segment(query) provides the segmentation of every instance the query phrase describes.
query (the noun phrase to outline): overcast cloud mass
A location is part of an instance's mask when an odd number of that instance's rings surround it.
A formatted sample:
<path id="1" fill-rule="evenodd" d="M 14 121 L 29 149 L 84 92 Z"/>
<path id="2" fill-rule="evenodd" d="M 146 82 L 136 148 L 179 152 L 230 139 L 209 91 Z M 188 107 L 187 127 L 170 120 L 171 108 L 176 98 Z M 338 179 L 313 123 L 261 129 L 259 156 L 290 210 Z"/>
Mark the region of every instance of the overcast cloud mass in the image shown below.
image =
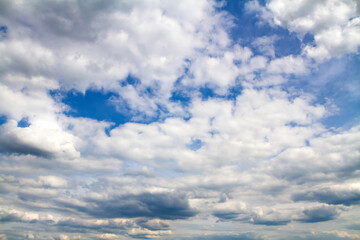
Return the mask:
<path id="1" fill-rule="evenodd" d="M 158 0 L 89 0 L 0 0 L 0 240 L 35 239 L 200 239 L 360 239 L 360 3 L 356 0 L 270 0 L 266 1 Z"/>

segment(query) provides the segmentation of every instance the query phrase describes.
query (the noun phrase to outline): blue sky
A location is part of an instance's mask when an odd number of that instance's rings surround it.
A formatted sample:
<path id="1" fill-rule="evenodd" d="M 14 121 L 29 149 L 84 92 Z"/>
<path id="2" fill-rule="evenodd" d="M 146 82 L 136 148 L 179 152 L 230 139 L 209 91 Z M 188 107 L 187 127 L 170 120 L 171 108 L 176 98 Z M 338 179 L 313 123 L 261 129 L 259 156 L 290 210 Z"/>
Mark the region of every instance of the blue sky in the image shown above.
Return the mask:
<path id="1" fill-rule="evenodd" d="M 208 0 L 188 1 L 31 1 L 17 0 L 0 2 L 0 239 L 302 239 L 359 239 L 360 189 L 359 175 L 360 157 L 359 145 L 360 141 L 360 5 L 356 0 L 292 1 L 286 0 L 212 1 Z"/>

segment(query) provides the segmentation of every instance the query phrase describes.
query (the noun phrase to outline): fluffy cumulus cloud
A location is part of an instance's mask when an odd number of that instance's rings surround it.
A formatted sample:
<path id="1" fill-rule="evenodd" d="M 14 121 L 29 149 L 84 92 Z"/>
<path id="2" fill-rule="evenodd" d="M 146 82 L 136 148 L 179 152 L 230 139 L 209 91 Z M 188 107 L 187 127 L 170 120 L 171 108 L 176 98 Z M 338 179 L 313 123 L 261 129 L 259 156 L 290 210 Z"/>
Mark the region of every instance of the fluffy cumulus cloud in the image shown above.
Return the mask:
<path id="1" fill-rule="evenodd" d="M 299 1 L 271 0 L 264 3 L 257 1 L 116 1 L 31 1 L 18 0 L 0 2 L 0 239 L 306 239 L 358 239 L 360 203 L 360 132 L 358 108 L 360 99 L 358 91 L 360 31 L 359 2 L 349 0 Z"/>
<path id="2" fill-rule="evenodd" d="M 255 2 L 250 5 L 250 9 L 261 13 L 264 19 L 271 20 L 273 24 L 285 27 L 290 31 L 295 32 L 302 39 L 307 34 L 311 34 L 314 39 L 314 44 L 308 44 L 302 49 L 305 55 L 318 61 L 322 61 L 334 57 L 338 57 L 347 53 L 358 53 L 358 49 L 360 44 L 360 30 L 359 5 L 358 1 L 343 1 L 331 0 L 312 2 L 314 1 L 301 1 L 273 0 L 266 3 L 266 8 Z"/>

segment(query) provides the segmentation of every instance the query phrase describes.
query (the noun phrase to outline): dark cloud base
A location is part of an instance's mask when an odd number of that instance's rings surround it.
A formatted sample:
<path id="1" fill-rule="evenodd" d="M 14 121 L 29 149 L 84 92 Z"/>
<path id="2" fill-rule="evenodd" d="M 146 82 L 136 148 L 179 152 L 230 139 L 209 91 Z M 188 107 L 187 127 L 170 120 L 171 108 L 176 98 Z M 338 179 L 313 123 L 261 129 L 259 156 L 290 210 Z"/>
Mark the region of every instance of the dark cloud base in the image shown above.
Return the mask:
<path id="1" fill-rule="evenodd" d="M 190 208 L 188 201 L 185 195 L 172 193 L 168 194 L 164 193 L 145 193 L 138 195 L 129 195 L 113 197 L 111 199 L 105 200 L 85 199 L 85 201 L 88 205 L 88 207 L 81 207 L 68 204 L 66 206 L 88 214 L 94 217 L 101 218 L 135 218 L 139 217 L 154 218 L 174 220 L 177 219 L 186 219 L 195 216 L 198 212 L 195 210 Z"/>

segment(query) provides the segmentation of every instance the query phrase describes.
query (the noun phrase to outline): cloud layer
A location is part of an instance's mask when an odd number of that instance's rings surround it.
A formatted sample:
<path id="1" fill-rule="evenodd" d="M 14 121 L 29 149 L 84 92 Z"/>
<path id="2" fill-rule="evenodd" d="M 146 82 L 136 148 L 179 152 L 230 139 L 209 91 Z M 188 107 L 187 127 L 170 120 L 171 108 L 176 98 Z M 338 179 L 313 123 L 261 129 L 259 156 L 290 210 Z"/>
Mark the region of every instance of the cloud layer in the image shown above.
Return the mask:
<path id="1" fill-rule="evenodd" d="M 0 2 L 0 239 L 288 239 L 360 239 L 357 232 L 360 197 L 359 171 L 360 167 L 360 125 L 353 119 L 342 126 L 328 124 L 333 117 L 348 119 L 344 110 L 355 112 L 360 100 L 357 69 L 347 70 L 344 65 L 355 66 L 359 61 L 358 51 L 360 46 L 359 5 L 356 1 L 298 1 L 292 2 L 273 0 L 261 5 L 257 0 L 235 3 L 208 1 L 30 1 L 17 0 Z M 243 33 L 251 40 L 248 44 L 237 31 L 241 31 L 243 17 L 250 19 L 252 32 Z M 346 62 L 330 70 L 336 74 L 336 80 L 326 71 L 337 61 Z M 90 111 L 93 117 L 83 114 L 83 109 Z"/>

